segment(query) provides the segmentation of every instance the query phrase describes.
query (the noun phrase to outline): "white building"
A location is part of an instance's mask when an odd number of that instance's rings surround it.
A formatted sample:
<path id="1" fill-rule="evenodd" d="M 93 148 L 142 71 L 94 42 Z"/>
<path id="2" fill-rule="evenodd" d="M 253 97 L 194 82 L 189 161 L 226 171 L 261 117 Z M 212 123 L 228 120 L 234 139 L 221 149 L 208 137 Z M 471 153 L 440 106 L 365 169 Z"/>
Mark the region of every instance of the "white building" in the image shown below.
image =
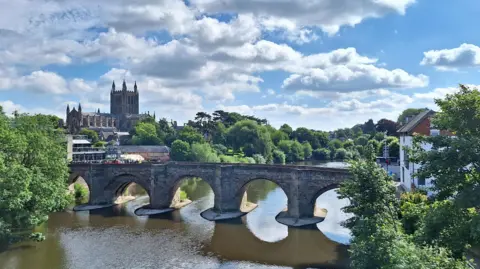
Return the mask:
<path id="1" fill-rule="evenodd" d="M 421 165 L 409 162 L 408 153 L 405 147 L 412 148 L 413 144 L 413 135 L 435 136 L 440 135 L 440 130 L 434 128 L 430 123 L 430 119 L 436 113 L 431 110 L 427 110 L 409 119 L 407 119 L 405 124 L 397 131 L 400 136 L 400 181 L 409 192 L 413 187 L 418 188 L 427 188 L 432 186 L 432 179 L 423 180 L 416 177 L 414 175 L 421 166 Z M 423 144 L 422 148 L 426 150 L 431 150 L 432 144 Z"/>

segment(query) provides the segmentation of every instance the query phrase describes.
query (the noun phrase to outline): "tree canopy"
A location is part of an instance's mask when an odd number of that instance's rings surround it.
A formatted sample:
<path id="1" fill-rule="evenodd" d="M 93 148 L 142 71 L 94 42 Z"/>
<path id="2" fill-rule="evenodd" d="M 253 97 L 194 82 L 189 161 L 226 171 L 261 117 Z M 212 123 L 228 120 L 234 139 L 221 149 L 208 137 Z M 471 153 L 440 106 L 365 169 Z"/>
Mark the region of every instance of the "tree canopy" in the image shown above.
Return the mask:
<path id="1" fill-rule="evenodd" d="M 62 209 L 68 204 L 69 200 L 66 192 L 68 175 L 66 141 L 63 132 L 52 125 L 50 118 L 39 115 L 16 114 L 14 118 L 8 118 L 0 112 L 0 228 L 0 244 L 9 242 L 19 236 L 21 231 L 27 231 L 47 220 L 48 213 Z"/>

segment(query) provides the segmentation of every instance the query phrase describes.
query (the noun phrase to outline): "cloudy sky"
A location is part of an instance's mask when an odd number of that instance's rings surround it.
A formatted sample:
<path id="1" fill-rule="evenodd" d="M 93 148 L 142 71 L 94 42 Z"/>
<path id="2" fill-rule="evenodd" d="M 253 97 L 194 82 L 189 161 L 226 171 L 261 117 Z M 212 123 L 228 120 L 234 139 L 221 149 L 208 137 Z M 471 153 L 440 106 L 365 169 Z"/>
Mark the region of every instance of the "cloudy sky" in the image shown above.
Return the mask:
<path id="1" fill-rule="evenodd" d="M 105 1 L 83 0 L 0 0 L 0 103 L 7 112 L 18 110 L 31 113 L 49 113 L 64 117 L 66 104 L 77 105 L 80 101 L 84 111 L 109 111 L 109 95 L 112 79 L 120 86 L 124 77 L 130 89 L 136 80 L 140 93 L 141 111 L 155 111 L 158 116 L 183 122 L 193 117 L 197 111 L 211 112 L 218 109 L 243 113 L 266 118 L 276 127 L 286 122 L 292 126 L 326 130 L 353 126 L 369 119 L 396 118 L 403 109 L 411 107 L 434 107 L 433 99 L 454 91 L 458 83 L 480 85 L 480 36 L 477 29 L 480 24 L 480 0 L 184 0 L 113 0 Z"/>

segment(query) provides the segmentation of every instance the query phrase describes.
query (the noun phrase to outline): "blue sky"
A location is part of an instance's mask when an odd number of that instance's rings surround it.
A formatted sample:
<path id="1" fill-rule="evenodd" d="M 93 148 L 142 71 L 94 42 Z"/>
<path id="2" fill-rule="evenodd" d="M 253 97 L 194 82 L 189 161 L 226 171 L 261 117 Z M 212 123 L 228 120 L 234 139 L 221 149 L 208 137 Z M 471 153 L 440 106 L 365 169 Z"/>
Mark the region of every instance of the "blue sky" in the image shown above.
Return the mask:
<path id="1" fill-rule="evenodd" d="M 48 113 L 64 117 L 66 105 L 76 106 L 80 101 L 84 111 L 109 111 L 109 93 L 112 79 L 120 85 L 124 77 L 130 89 L 136 80 L 140 93 L 141 111 L 155 111 L 157 116 L 184 122 L 200 111 L 212 112 L 218 109 L 234 111 L 268 119 L 276 128 L 285 122 L 294 127 L 304 126 L 313 129 L 330 130 L 347 127 L 373 119 L 395 119 L 402 110 L 411 107 L 429 107 L 436 110 L 433 100 L 454 92 L 458 84 L 479 85 L 480 37 L 474 27 L 480 24 L 480 2 L 473 0 L 452 1 L 446 0 L 270 0 L 182 0 L 113 0 L 101 6 L 94 0 L 49 1 L 45 0 L 0 1 L 0 63 L 0 105 L 9 113 L 15 110 L 31 113 Z"/>

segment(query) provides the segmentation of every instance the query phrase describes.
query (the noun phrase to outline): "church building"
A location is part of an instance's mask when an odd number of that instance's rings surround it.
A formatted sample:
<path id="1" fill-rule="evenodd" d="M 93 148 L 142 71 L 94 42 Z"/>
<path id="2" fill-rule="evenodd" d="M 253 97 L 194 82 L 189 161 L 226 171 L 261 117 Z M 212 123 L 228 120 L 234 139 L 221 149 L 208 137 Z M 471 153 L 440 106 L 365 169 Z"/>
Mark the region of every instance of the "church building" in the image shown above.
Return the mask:
<path id="1" fill-rule="evenodd" d="M 137 121 L 150 115 L 146 114 L 139 114 L 139 94 L 136 83 L 134 85 L 133 91 L 128 90 L 125 81 L 123 81 L 122 90 L 117 90 L 114 81 L 112 84 L 110 95 L 110 113 L 101 113 L 99 108 L 96 112 L 83 112 L 82 109 L 81 104 L 78 105 L 78 109 L 74 108 L 71 111 L 69 106 L 67 104 L 66 115 L 66 126 L 69 134 L 78 134 L 82 128 L 86 128 L 98 131 L 115 131 L 126 132 L 130 131 Z"/>

